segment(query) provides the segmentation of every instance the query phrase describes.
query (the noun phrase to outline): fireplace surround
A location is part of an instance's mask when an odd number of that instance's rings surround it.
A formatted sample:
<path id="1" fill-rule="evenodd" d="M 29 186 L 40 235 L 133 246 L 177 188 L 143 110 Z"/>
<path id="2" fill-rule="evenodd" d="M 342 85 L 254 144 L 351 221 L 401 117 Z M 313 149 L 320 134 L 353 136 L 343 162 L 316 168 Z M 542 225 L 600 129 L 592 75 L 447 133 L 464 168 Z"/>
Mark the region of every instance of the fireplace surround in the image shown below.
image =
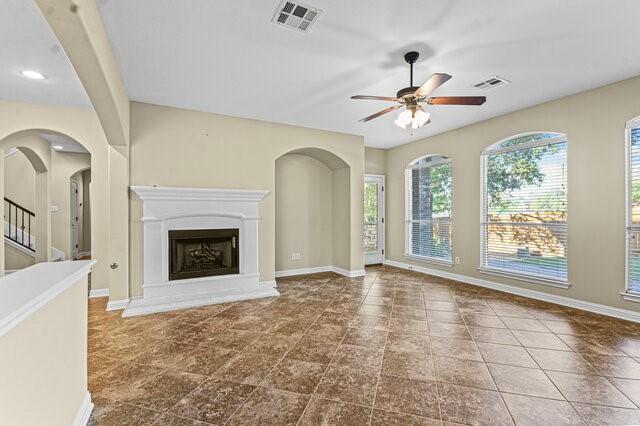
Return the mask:
<path id="1" fill-rule="evenodd" d="M 261 283 L 258 265 L 258 246 L 259 204 L 269 191 L 143 186 L 131 186 L 132 190 L 142 202 L 143 244 L 143 281 L 141 297 L 131 298 L 122 316 L 131 316 L 224 302 L 274 296 L 279 295 L 273 281 Z M 179 250 L 192 259 L 177 259 Z M 172 256 L 172 249 L 176 255 L 176 260 Z"/>

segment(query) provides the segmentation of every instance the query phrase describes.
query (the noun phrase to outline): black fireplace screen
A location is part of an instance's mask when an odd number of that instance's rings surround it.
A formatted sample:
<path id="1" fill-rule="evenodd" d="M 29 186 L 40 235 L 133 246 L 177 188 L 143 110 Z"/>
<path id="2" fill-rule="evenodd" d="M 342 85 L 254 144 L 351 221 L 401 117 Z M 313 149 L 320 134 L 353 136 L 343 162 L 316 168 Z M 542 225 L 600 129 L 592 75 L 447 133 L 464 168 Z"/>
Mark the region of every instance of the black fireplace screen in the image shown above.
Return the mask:
<path id="1" fill-rule="evenodd" d="M 239 274 L 239 229 L 201 229 L 199 230 L 169 230 L 169 280 L 175 280 L 220 275 Z"/>

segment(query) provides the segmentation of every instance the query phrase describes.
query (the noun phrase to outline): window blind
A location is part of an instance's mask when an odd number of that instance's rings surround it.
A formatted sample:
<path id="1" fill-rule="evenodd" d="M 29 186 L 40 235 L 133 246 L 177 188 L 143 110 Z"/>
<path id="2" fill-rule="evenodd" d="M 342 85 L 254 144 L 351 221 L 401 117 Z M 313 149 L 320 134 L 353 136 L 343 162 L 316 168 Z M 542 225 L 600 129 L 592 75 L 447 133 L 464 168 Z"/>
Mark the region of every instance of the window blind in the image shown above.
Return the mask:
<path id="1" fill-rule="evenodd" d="M 441 262 L 451 263 L 452 259 L 451 240 L 451 196 L 452 192 L 451 161 L 441 156 L 430 156 L 413 163 L 407 170 L 408 201 L 407 206 L 407 254 Z"/>
<path id="2" fill-rule="evenodd" d="M 483 153 L 483 205 L 481 229 L 482 249 L 481 269 L 521 276 L 561 282 L 567 282 L 567 141 L 562 135 L 542 133 L 524 136 L 505 141 Z"/>
<path id="3" fill-rule="evenodd" d="M 627 236 L 627 292 L 640 294 L 640 127 L 636 127 L 629 130 L 629 152 L 628 159 L 629 163 L 628 168 L 629 188 L 627 212 L 627 228 L 626 232 Z"/>

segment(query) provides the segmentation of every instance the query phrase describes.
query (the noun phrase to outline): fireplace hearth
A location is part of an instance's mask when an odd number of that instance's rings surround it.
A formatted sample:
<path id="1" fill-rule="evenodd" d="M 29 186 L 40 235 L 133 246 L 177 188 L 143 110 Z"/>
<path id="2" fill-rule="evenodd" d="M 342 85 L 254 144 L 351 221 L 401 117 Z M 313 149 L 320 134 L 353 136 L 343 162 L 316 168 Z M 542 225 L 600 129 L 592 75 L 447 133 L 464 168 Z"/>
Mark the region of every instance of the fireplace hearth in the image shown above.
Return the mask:
<path id="1" fill-rule="evenodd" d="M 180 230 L 169 230 L 169 281 L 212 276 L 239 274 L 239 229 L 202 229 Z"/>

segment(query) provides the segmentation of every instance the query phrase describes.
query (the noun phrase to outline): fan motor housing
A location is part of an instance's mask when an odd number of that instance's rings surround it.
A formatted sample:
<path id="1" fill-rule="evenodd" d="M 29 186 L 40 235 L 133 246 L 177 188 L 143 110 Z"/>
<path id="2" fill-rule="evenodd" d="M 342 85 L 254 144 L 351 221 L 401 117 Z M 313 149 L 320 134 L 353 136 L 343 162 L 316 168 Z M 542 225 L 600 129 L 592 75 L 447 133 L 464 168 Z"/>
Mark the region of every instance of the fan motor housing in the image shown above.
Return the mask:
<path id="1" fill-rule="evenodd" d="M 402 99 L 413 95 L 419 88 L 419 86 L 412 86 L 410 87 L 406 87 L 398 91 L 396 96 L 398 99 Z"/>

